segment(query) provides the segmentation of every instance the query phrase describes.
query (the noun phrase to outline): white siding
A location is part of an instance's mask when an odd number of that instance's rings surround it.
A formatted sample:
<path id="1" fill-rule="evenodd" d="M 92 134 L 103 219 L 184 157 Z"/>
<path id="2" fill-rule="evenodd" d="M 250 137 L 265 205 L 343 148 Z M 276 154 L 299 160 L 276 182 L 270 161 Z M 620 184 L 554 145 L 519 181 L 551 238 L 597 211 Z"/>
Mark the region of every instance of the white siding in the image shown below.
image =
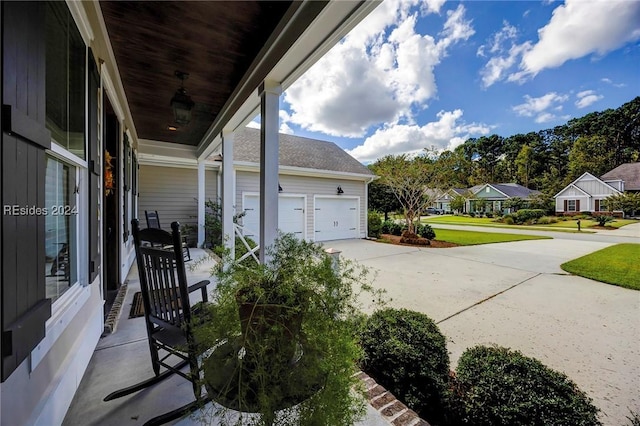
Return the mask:
<path id="1" fill-rule="evenodd" d="M 593 196 L 607 196 L 616 193 L 616 190 L 611 186 L 604 183 L 599 180 L 591 179 L 584 179 L 576 182 L 575 181 L 575 185 L 587 193 Z"/>
<path id="2" fill-rule="evenodd" d="M 197 225 L 197 213 L 198 181 L 196 168 L 187 168 L 141 165 L 139 177 L 139 219 L 142 226 L 146 227 L 144 210 L 158 210 L 161 226 L 168 231 L 170 224 L 174 221 L 178 221 L 182 224 Z M 207 199 L 217 200 L 217 172 L 210 170 L 206 170 L 206 178 L 205 189 Z"/>
<path id="3" fill-rule="evenodd" d="M 325 178 L 287 175 L 281 174 L 279 179 L 280 185 L 283 190 L 282 194 L 292 193 L 293 194 L 306 195 L 306 234 L 308 239 L 312 239 L 314 234 L 314 195 L 336 195 L 338 185 L 344 190 L 344 196 L 354 196 L 360 198 L 360 207 L 359 205 L 360 216 L 359 226 L 361 239 L 365 237 L 366 221 L 366 214 L 367 210 L 366 205 L 365 182 L 361 181 L 349 180 L 337 178 Z M 242 194 L 246 192 L 259 193 L 259 174 L 255 172 L 238 171 L 236 175 L 236 212 L 242 212 Z"/>

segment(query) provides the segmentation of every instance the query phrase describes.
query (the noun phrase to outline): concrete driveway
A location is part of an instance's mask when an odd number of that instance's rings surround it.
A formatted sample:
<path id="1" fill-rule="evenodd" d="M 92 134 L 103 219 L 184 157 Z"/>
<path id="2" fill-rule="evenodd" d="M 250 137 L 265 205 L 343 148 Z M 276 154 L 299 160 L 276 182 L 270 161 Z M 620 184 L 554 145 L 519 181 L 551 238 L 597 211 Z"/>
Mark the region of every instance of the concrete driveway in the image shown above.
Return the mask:
<path id="1" fill-rule="evenodd" d="M 538 359 L 552 368 L 564 372 L 588 394 L 602 411 L 601 418 L 605 425 L 626 425 L 629 409 L 640 413 L 640 292 L 621 288 L 566 274 L 558 265 L 562 263 L 608 246 L 613 243 L 603 242 L 555 239 L 526 241 L 442 249 L 404 247 L 361 240 L 332 241 L 324 245 L 342 251 L 343 256 L 354 259 L 376 271 L 378 275 L 373 285 L 386 289 L 391 300 L 390 305 L 423 312 L 436 321 L 447 339 L 453 369 L 464 350 L 477 344 L 506 346 Z"/>

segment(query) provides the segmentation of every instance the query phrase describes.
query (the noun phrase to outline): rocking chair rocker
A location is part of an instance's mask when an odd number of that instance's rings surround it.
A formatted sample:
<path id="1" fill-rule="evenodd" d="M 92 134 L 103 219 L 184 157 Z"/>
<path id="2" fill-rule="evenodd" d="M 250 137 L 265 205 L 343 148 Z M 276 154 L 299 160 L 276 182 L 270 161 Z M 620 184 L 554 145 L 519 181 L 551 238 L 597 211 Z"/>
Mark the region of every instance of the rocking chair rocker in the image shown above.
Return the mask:
<path id="1" fill-rule="evenodd" d="M 175 373 L 192 382 L 195 401 L 177 409 L 153 418 L 145 423 L 145 426 L 159 425 L 181 417 L 196 410 L 211 399 L 207 395 L 202 393 L 201 370 L 198 359 L 204 348 L 199 348 L 193 333 L 193 324 L 204 321 L 206 309 L 200 304 L 190 305 L 189 294 L 200 289 L 203 303 L 208 302 L 207 291 L 208 279 L 188 287 L 187 282 L 180 233 L 180 224 L 176 222 L 171 223 L 172 233 L 155 228 L 139 229 L 139 220 L 133 219 L 132 226 L 144 310 L 144 314 L 153 369 L 156 376 L 137 384 L 109 394 L 103 401 L 109 401 L 141 390 L 159 382 Z M 176 364 L 169 363 L 167 359 L 176 356 L 180 361 Z M 188 373 L 181 371 L 187 364 L 190 368 Z M 166 370 L 161 373 L 161 367 Z M 143 246 L 143 242 L 150 243 Z"/>

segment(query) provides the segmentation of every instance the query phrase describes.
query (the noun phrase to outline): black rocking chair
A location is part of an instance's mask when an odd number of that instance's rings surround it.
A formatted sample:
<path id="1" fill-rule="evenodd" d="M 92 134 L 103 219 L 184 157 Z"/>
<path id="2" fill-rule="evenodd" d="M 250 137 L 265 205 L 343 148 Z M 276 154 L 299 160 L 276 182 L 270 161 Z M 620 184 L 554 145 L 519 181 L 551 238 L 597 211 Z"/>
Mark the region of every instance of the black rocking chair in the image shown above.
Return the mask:
<path id="1" fill-rule="evenodd" d="M 171 223 L 172 233 L 155 228 L 139 229 L 139 220 L 133 219 L 132 226 L 140 284 L 144 308 L 144 314 L 153 369 L 156 376 L 137 384 L 109 394 L 103 401 L 112 400 L 141 390 L 159 382 L 175 373 L 192 382 L 195 399 L 192 403 L 156 417 L 146 422 L 144 426 L 159 425 L 181 417 L 196 410 L 211 399 L 202 393 L 201 370 L 198 359 L 203 351 L 194 339 L 193 325 L 206 320 L 206 309 L 199 303 L 191 306 L 189 294 L 200 289 L 202 293 L 203 304 L 208 302 L 207 291 L 208 279 L 188 287 L 182 250 L 179 222 Z M 177 364 L 167 362 L 171 356 L 180 360 Z M 181 371 L 187 364 L 190 368 L 188 373 Z M 161 373 L 161 367 L 166 370 Z M 150 243 L 143 246 L 143 242 Z"/>
<path id="2" fill-rule="evenodd" d="M 149 211 L 145 210 L 145 219 L 146 217 L 147 228 L 162 229 L 160 223 L 159 216 L 157 211 Z M 183 256 L 185 261 L 189 261 L 191 260 L 189 248 L 186 237 L 183 236 L 181 242 Z"/>

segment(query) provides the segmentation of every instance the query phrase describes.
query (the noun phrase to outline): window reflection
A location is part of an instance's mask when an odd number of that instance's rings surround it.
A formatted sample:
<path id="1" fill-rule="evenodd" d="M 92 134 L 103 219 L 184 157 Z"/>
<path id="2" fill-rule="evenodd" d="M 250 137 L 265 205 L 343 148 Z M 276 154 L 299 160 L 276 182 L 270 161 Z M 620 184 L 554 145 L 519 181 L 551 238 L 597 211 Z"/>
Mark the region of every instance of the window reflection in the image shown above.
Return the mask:
<path id="1" fill-rule="evenodd" d="M 65 2 L 54 2 L 47 2 L 46 29 L 47 34 L 46 55 L 46 126 L 50 130 L 53 141 L 81 158 L 85 159 L 84 138 L 85 112 L 85 66 L 86 48 Z"/>
<path id="2" fill-rule="evenodd" d="M 77 211 L 75 190 L 76 184 L 76 172 L 75 168 L 49 156 L 46 161 L 45 192 L 45 205 L 47 212 L 45 219 L 46 238 L 45 243 L 46 262 L 45 266 L 46 286 L 46 297 L 55 301 L 77 281 L 76 252 L 76 217 Z"/>

